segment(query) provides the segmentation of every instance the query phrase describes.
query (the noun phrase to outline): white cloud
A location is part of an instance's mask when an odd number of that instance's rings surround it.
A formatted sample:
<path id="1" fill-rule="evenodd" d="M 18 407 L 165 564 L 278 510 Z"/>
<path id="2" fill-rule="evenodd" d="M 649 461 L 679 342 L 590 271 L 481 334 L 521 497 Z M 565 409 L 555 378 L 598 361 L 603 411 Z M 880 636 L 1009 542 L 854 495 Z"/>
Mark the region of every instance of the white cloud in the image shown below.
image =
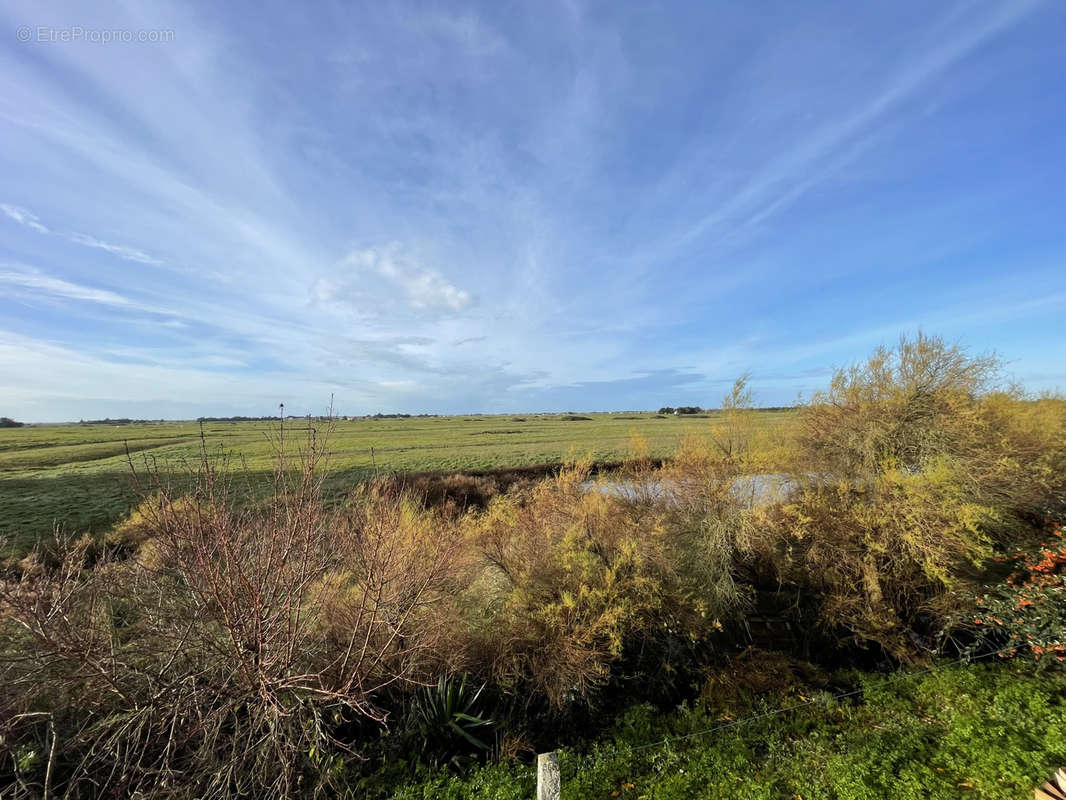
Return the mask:
<path id="1" fill-rule="evenodd" d="M 395 305 L 397 293 L 403 304 L 418 312 L 461 312 L 473 306 L 476 300 L 470 292 L 451 283 L 438 271 L 422 267 L 402 254 L 397 244 L 381 247 L 371 247 L 351 252 L 341 265 L 342 274 L 320 278 L 313 286 L 313 296 L 317 302 L 349 306 L 357 312 L 369 314 L 378 309 Z"/>
<path id="2" fill-rule="evenodd" d="M 473 298 L 470 293 L 451 284 L 438 273 L 426 270 L 408 272 L 389 261 L 380 265 L 380 275 L 394 281 L 406 291 L 413 309 L 446 309 L 456 312 L 462 311 L 473 303 Z"/>

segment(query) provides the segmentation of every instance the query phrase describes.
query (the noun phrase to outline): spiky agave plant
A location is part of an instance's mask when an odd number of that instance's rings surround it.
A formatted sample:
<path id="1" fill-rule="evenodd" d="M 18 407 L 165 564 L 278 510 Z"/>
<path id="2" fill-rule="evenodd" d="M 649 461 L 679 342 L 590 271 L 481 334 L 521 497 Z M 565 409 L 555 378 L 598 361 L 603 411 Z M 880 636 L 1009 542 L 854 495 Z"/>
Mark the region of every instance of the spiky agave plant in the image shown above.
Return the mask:
<path id="1" fill-rule="evenodd" d="M 478 751 L 486 751 L 491 746 L 477 734 L 494 725 L 493 719 L 479 713 L 479 701 L 485 689 L 485 683 L 474 689 L 465 675 L 459 676 L 441 676 L 435 685 L 421 688 L 414 699 L 414 710 L 424 754 L 432 756 L 432 760 L 439 763 L 443 761 L 459 766 L 472 748 Z"/>

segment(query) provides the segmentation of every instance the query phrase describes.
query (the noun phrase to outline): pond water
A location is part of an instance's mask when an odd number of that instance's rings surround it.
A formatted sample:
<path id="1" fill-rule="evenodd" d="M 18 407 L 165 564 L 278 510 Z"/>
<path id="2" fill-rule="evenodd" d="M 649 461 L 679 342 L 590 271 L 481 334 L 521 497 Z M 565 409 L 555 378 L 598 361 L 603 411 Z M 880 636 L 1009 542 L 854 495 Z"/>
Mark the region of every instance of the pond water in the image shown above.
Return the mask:
<path id="1" fill-rule="evenodd" d="M 652 477 L 645 479 L 618 477 L 607 477 L 596 480 L 590 480 L 583 483 L 582 488 L 587 491 L 596 491 L 629 500 L 647 499 L 670 503 L 683 487 L 677 481 Z M 753 505 L 764 505 L 787 500 L 798 486 L 796 479 L 782 473 L 762 473 L 738 477 L 733 482 L 732 490 L 738 498 L 747 500 Z"/>

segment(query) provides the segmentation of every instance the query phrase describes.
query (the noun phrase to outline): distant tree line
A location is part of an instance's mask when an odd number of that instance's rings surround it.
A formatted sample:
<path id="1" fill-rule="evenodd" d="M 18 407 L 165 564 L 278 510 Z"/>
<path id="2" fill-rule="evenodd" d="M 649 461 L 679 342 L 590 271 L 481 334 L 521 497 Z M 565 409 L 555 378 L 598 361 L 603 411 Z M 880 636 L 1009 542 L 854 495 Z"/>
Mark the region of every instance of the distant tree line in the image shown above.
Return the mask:
<path id="1" fill-rule="evenodd" d="M 264 421 L 277 421 L 281 418 L 277 416 L 248 416 L 236 415 L 238 416 L 218 417 L 198 417 L 196 422 L 241 422 Z"/>
<path id="2" fill-rule="evenodd" d="M 25 423 L 19 422 L 15 420 L 8 417 L 0 417 L 0 428 L 10 428 L 23 427 Z"/>
<path id="3" fill-rule="evenodd" d="M 689 415 L 714 412 L 718 409 L 703 409 L 699 407 L 691 406 L 683 406 L 681 407 L 663 407 L 658 410 L 658 414 L 665 415 L 673 414 L 684 415 Z M 750 409 L 754 411 L 767 412 L 787 411 L 794 410 L 796 406 L 771 406 L 767 407 L 759 407 Z"/>
<path id="4" fill-rule="evenodd" d="M 163 423 L 164 419 L 142 419 L 120 418 L 114 419 L 110 418 L 87 420 L 81 419 L 78 424 L 83 425 L 123 425 Z"/>
<path id="5" fill-rule="evenodd" d="M 703 412 L 703 409 L 697 406 L 684 406 L 680 407 L 664 407 L 659 409 L 658 414 L 676 414 L 681 415 L 698 414 Z"/>

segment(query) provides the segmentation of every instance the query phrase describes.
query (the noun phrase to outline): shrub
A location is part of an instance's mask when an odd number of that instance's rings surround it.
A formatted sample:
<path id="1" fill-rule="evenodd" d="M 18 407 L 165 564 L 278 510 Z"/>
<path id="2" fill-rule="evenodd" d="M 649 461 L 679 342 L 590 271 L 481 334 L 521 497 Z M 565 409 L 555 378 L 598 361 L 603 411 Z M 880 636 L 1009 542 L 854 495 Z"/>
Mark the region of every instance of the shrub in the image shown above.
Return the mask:
<path id="1" fill-rule="evenodd" d="M 780 579 L 815 590 L 822 598 L 822 621 L 828 626 L 844 626 L 859 638 L 874 642 L 902 661 L 927 660 L 933 644 L 917 634 L 932 634 L 957 608 L 998 546 L 1007 546 L 1029 530 L 1031 515 L 1055 502 L 1062 480 L 1053 471 L 1065 448 L 1055 435 L 1062 423 L 1042 431 L 1032 424 L 1033 409 L 1017 392 L 995 390 L 999 364 L 993 357 L 973 357 L 937 338 L 920 335 L 892 350 L 880 349 L 863 364 L 837 372 L 828 391 L 818 395 L 801 412 L 798 425 L 795 480 L 801 489 L 792 501 L 766 514 L 779 536 L 765 552 L 776 563 Z M 1059 405 L 1040 416 L 1053 417 L 1063 409 Z"/>
<path id="2" fill-rule="evenodd" d="M 686 580 L 686 569 L 716 554 L 692 552 L 693 537 L 669 524 L 668 512 L 625 500 L 606 492 L 585 490 L 589 467 L 576 465 L 522 493 L 496 498 L 483 515 L 468 519 L 469 531 L 485 564 L 469 593 L 476 651 L 487 674 L 508 690 L 543 696 L 553 708 L 588 699 L 609 679 L 612 668 L 636 642 L 652 643 L 665 634 L 696 638 L 714 629 L 714 622 L 739 600 L 732 583 L 697 584 Z"/>
<path id="3" fill-rule="evenodd" d="M 435 686 L 421 687 L 415 696 L 414 711 L 423 754 L 429 756 L 435 764 L 446 762 L 456 766 L 462 763 L 462 755 L 470 750 L 485 751 L 490 747 L 483 737 L 494 720 L 481 714 L 479 702 L 485 689 L 485 683 L 475 690 L 467 681 L 467 676 L 441 676 Z"/>
<path id="4" fill-rule="evenodd" d="M 395 687 L 418 685 L 448 667 L 442 631 L 449 598 L 454 595 L 456 536 L 447 522 L 425 514 L 404 498 L 366 497 L 328 514 L 319 498 L 321 449 L 310 438 L 297 470 L 282 455 L 272 497 L 263 509 L 239 501 L 224 464 L 202 457 L 194 492 L 189 498 L 169 497 L 167 485 L 155 486 L 157 501 L 142 508 L 139 557 L 85 566 L 85 543 L 67 545 L 57 569 L 26 570 L 18 581 L 0 584 L 0 633 L 3 655 L 0 727 L 11 790 L 28 796 L 55 791 L 151 796 L 303 796 L 339 788 L 344 761 L 353 755 L 353 733 L 387 717 L 381 703 Z"/>
<path id="5" fill-rule="evenodd" d="M 859 638 L 877 643 L 901 660 L 922 659 L 932 646 L 915 639 L 913 634 L 926 631 L 922 620 L 928 615 L 943 616 L 942 605 L 952 598 L 951 590 L 975 582 L 979 567 L 992 551 L 981 524 L 994 518 L 993 510 L 967 502 L 945 471 L 930 469 L 914 476 L 895 469 L 885 472 L 860 491 L 844 480 L 809 485 L 791 502 L 767 514 L 783 534 L 772 557 L 782 577 L 818 593 L 823 623 L 843 627 Z"/>
<path id="6" fill-rule="evenodd" d="M 1046 510 L 1049 503 L 1058 502 L 1066 477 L 1060 469 L 1066 456 L 1063 434 L 1066 429 L 1066 403 L 1056 397 L 1030 402 L 1016 389 L 1002 386 L 1002 362 L 991 356 L 969 356 L 962 348 L 920 333 L 915 339 L 902 338 L 896 349 L 879 348 L 865 363 L 837 371 L 827 392 L 816 394 L 799 415 L 795 472 L 846 482 L 864 490 L 872 479 L 894 470 L 912 476 L 928 470 L 948 470 L 968 501 L 996 509 L 999 517 L 989 532 L 1006 541 L 1019 530 L 1018 515 Z"/>

